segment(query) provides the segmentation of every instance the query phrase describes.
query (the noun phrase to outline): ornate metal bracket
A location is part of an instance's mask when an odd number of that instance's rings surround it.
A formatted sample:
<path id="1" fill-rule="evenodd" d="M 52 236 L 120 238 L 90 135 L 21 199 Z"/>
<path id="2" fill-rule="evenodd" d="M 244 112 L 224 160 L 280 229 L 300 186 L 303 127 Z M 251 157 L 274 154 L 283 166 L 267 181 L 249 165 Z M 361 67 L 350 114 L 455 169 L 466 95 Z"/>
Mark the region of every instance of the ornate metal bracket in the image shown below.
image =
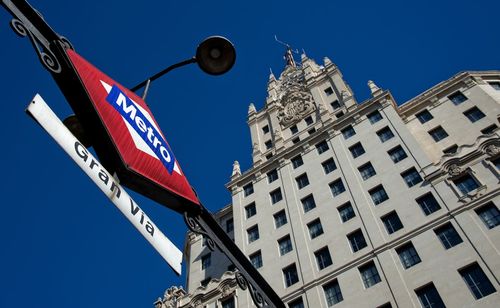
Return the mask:
<path id="1" fill-rule="evenodd" d="M 203 231 L 203 230 L 200 225 L 199 220 L 199 216 L 192 215 L 185 211 L 184 216 L 184 220 L 188 228 L 193 232 L 197 234 L 201 234 L 206 240 L 207 245 L 211 251 L 214 251 L 216 247 L 214 240 L 209 236 L 207 232 Z"/>
<path id="2" fill-rule="evenodd" d="M 184 213 L 184 219 L 188 227 L 191 231 L 204 236 L 207 240 L 208 247 L 213 251 L 216 247 L 239 269 L 235 274 L 236 281 L 242 290 L 248 289 L 254 304 L 258 307 L 285 307 L 280 299 L 260 275 L 247 258 L 241 252 L 228 236 L 224 232 L 208 212 L 204 211 L 200 213 Z"/>
<path id="3" fill-rule="evenodd" d="M 11 20 L 10 25 L 14 32 L 21 37 L 28 37 L 42 65 L 51 72 L 56 74 L 62 72 L 62 67 L 59 60 L 54 54 L 51 48 L 55 42 L 59 42 L 67 49 L 73 49 L 73 47 L 69 41 L 69 40 L 55 33 L 44 20 L 40 13 L 23 0 L 2 0 L 2 5 L 15 17 Z"/>
<path id="4" fill-rule="evenodd" d="M 261 294 L 250 284 L 248 282 L 244 275 L 239 272 L 235 272 L 235 277 L 239 287 L 243 290 L 249 289 L 250 294 L 254 303 L 257 307 L 264 307 L 269 305 L 264 301 L 264 300 Z"/>

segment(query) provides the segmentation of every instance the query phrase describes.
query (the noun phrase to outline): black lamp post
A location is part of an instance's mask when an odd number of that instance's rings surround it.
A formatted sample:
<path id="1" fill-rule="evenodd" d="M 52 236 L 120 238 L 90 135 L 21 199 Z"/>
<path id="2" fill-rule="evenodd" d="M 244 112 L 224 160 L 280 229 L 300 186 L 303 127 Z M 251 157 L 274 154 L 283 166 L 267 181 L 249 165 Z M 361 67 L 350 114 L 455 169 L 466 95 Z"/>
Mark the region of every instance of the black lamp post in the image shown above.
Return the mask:
<path id="1" fill-rule="evenodd" d="M 134 92 L 145 86 L 142 99 L 145 101 L 151 82 L 159 78 L 174 69 L 193 63 L 197 63 L 201 70 L 210 75 L 220 75 L 225 73 L 231 69 L 235 62 L 236 54 L 233 44 L 227 39 L 221 36 L 212 36 L 207 38 L 198 45 L 196 52 L 196 56 L 178 63 L 171 65 L 140 83 L 130 89 Z"/>

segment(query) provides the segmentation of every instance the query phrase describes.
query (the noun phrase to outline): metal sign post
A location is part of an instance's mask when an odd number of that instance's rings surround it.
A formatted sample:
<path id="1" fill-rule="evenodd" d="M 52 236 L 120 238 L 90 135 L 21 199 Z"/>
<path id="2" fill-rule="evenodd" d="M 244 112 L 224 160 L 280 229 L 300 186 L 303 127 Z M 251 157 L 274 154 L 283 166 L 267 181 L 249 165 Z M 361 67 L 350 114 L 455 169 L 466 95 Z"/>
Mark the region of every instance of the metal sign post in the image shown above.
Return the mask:
<path id="1" fill-rule="evenodd" d="M 211 214 L 201 203 L 185 178 L 151 112 L 143 100 L 134 93 L 113 80 L 101 72 L 76 53 L 69 41 L 52 30 L 37 11 L 24 0 L 2 0 L 1 5 L 14 16 L 11 26 L 18 35 L 29 38 L 43 66 L 50 72 L 75 113 L 76 119 L 80 122 L 86 137 L 89 138 L 96 153 L 108 174 L 117 174 L 122 184 L 183 215 L 190 230 L 205 235 L 212 250 L 217 246 L 239 270 L 236 275 L 239 286 L 243 289 L 248 288 L 256 307 L 285 307 L 280 298 L 218 224 Z"/>

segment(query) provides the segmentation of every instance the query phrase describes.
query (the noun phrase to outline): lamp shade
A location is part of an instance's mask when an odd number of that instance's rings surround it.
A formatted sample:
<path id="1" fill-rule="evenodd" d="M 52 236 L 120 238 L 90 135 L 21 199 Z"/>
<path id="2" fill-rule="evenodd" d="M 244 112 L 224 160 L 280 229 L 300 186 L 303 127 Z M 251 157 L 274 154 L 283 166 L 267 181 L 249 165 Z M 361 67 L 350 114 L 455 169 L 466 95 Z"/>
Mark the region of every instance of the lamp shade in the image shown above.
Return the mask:
<path id="1" fill-rule="evenodd" d="M 231 69 L 235 62 L 236 54 L 233 44 L 226 38 L 219 36 L 211 36 L 206 39 L 197 47 L 196 56 L 196 60 L 200 68 L 209 75 L 220 75 L 225 73 Z"/>

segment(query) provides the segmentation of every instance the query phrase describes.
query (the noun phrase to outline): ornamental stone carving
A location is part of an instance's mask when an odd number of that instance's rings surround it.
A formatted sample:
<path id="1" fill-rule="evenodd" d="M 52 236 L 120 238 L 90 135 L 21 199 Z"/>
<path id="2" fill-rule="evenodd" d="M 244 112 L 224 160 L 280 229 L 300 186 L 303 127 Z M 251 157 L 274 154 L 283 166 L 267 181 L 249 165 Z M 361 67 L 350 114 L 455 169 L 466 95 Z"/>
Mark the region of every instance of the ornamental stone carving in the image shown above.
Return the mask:
<path id="1" fill-rule="evenodd" d="M 306 116 L 314 110 L 314 105 L 312 95 L 309 93 L 300 89 L 294 89 L 285 94 L 282 99 L 280 103 L 280 110 L 278 113 L 278 118 L 281 125 L 286 126 L 290 125 L 295 122 L 300 120 Z"/>
<path id="2" fill-rule="evenodd" d="M 497 146 L 492 144 L 490 145 L 489 145 L 484 149 L 485 153 L 489 156 L 494 156 L 500 153 L 500 148 Z"/>
<path id="3" fill-rule="evenodd" d="M 461 174 L 464 170 L 459 166 L 455 164 L 453 164 L 448 167 L 448 172 L 450 176 L 456 176 Z"/>
<path id="4" fill-rule="evenodd" d="M 231 177 L 236 177 L 241 175 L 241 170 L 240 165 L 238 161 L 234 161 L 233 166 L 232 174 Z"/>
<path id="5" fill-rule="evenodd" d="M 300 120 L 312 112 L 315 108 L 313 98 L 306 87 L 302 70 L 292 66 L 288 66 L 280 77 L 279 97 L 278 108 L 278 118 L 282 126 L 288 126 Z"/>
<path id="6" fill-rule="evenodd" d="M 180 287 L 172 286 L 166 290 L 164 294 L 163 305 L 168 308 L 172 308 L 177 307 L 177 303 L 180 297 L 182 297 L 187 294 L 186 293 L 183 289 L 184 288 Z"/>

